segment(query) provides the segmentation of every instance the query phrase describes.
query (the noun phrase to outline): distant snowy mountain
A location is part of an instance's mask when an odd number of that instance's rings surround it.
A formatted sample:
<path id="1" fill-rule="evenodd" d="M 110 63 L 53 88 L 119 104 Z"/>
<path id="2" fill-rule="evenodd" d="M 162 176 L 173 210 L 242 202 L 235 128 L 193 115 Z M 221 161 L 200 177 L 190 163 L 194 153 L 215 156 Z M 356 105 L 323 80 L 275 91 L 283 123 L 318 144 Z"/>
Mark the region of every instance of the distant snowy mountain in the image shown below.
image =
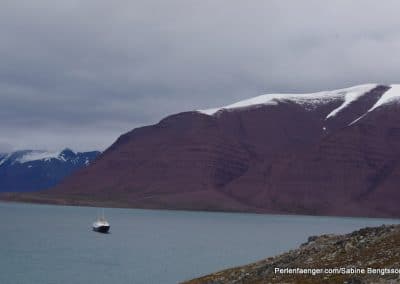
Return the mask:
<path id="1" fill-rule="evenodd" d="M 0 154 L 0 192 L 15 191 L 32 191 L 49 188 L 55 185 L 66 176 L 79 169 L 88 165 L 101 153 L 97 151 L 77 153 L 69 149 L 64 149 L 63 151 L 57 152 L 52 152 L 33 150 L 23 150 L 14 152 L 7 154 Z"/>

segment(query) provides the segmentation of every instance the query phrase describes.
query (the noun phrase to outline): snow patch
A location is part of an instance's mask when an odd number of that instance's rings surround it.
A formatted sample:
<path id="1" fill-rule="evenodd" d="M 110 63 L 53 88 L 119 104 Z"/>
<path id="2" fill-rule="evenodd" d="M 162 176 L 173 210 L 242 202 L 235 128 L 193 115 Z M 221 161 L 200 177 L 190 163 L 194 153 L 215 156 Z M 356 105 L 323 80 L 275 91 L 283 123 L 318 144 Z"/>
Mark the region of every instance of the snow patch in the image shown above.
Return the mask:
<path id="1" fill-rule="evenodd" d="M 199 112 L 208 115 L 213 115 L 219 111 L 224 109 L 226 110 L 244 108 L 259 105 L 276 105 L 280 102 L 289 101 L 304 106 L 307 110 L 314 109 L 320 105 L 328 103 L 335 100 L 342 99 L 343 103 L 340 107 L 328 114 L 329 117 L 334 116 L 353 101 L 372 89 L 378 85 L 374 84 L 366 84 L 342 89 L 312 93 L 296 94 L 267 94 L 234 103 L 223 107 L 200 110 L 196 110 Z"/>
<path id="2" fill-rule="evenodd" d="M 390 87 L 371 108 L 365 113 L 350 123 L 349 126 L 350 126 L 361 120 L 363 118 L 370 112 L 384 105 L 395 102 L 400 102 L 400 84 L 391 84 Z"/>
<path id="3" fill-rule="evenodd" d="M 390 89 L 385 92 L 381 97 L 375 104 L 368 112 L 369 112 L 383 105 L 394 102 L 395 101 L 400 100 L 400 84 L 392 84 L 394 85 L 390 85 Z"/>
<path id="4" fill-rule="evenodd" d="M 345 91 L 343 92 L 344 96 L 344 102 L 337 108 L 332 111 L 327 115 L 326 119 L 333 117 L 348 106 L 366 93 L 377 87 L 377 84 L 365 84 L 367 85 L 354 86 L 356 87 L 349 88 Z"/>
<path id="5" fill-rule="evenodd" d="M 58 159 L 64 161 L 65 161 L 65 159 L 61 154 L 60 156 L 60 152 L 53 152 L 37 151 L 33 151 L 28 153 L 23 155 L 23 156 L 16 159 L 16 162 L 23 163 L 39 160 L 49 161 L 52 159 Z"/>
<path id="6" fill-rule="evenodd" d="M 0 161 L 0 166 L 8 160 L 8 159 L 11 155 L 12 154 L 7 154 L 9 155 L 6 155 L 3 157 L 2 158 Z"/>

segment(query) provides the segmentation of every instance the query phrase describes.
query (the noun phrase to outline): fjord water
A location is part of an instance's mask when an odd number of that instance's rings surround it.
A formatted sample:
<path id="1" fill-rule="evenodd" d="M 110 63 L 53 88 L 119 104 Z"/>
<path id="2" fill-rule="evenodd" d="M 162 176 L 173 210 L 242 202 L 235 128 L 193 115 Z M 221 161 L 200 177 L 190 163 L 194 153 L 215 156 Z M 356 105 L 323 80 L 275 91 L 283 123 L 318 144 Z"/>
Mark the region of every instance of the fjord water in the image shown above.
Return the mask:
<path id="1" fill-rule="evenodd" d="M 362 227 L 386 224 L 400 223 L 400 220 L 388 219 L 346 218 L 226 213 L 121 209 L 105 209 L 106 216 L 111 226 L 111 234 L 100 234 L 91 231 L 91 224 L 96 217 L 98 208 L 80 207 L 0 203 L 1 228 L 0 257 L 0 283 L 170 283 L 174 283 L 233 266 L 244 264 L 277 254 L 296 247 L 306 240 L 308 236 L 325 233 L 346 233 Z"/>

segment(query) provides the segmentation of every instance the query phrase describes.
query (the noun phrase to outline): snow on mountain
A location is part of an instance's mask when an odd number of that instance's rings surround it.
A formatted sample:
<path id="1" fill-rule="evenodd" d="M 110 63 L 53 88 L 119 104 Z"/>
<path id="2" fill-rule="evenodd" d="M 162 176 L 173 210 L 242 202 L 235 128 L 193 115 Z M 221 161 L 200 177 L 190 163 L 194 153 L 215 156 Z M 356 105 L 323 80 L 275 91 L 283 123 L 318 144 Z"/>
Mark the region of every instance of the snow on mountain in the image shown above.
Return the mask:
<path id="1" fill-rule="evenodd" d="M 69 149 L 65 149 L 57 152 L 34 150 L 23 150 L 17 151 L 7 154 L 0 154 L 0 192 L 9 191 L 31 191 L 48 188 L 55 185 L 66 176 L 81 168 L 88 166 L 100 153 L 96 151 L 88 152 L 75 152 Z"/>
<path id="2" fill-rule="evenodd" d="M 368 111 L 350 123 L 349 125 L 352 125 L 356 123 L 366 116 L 367 114 L 380 107 L 387 104 L 395 102 L 400 102 L 400 84 L 393 84 L 388 87 L 390 87 L 380 98 Z"/>
<path id="3" fill-rule="evenodd" d="M 11 154 L 0 154 L 0 167 L 4 162 L 5 164 L 5 162 L 8 158 L 10 155 Z"/>
<path id="4" fill-rule="evenodd" d="M 14 163 L 18 163 L 22 164 L 37 161 L 41 161 L 48 162 L 52 160 L 58 160 L 64 162 L 69 161 L 73 163 L 77 163 L 80 155 L 85 153 L 75 152 L 69 149 L 65 149 L 61 151 L 53 151 L 31 150 L 22 150 L 7 154 L 0 154 L 0 166 L 7 161 Z M 89 165 L 89 160 L 86 160 L 86 165 Z"/>
<path id="5" fill-rule="evenodd" d="M 344 101 L 341 106 L 340 106 L 327 115 L 326 119 L 333 117 L 339 113 L 340 111 L 344 109 L 353 102 L 355 101 L 363 95 L 375 88 L 378 84 L 367 84 L 365 85 L 361 85 L 346 89 L 343 90 L 344 97 Z"/>
<path id="6" fill-rule="evenodd" d="M 63 152 L 53 152 L 41 151 L 37 151 L 35 150 L 22 155 L 22 156 L 16 159 L 15 161 L 20 163 L 24 163 L 33 161 L 40 160 L 48 161 L 51 159 L 58 159 L 64 161 L 65 161 L 65 158 L 60 154 Z"/>
<path id="7" fill-rule="evenodd" d="M 276 105 L 280 102 L 285 101 L 289 101 L 303 106 L 307 109 L 313 109 L 322 104 L 328 103 L 334 100 L 339 100 L 343 101 L 342 105 L 327 115 L 327 118 L 334 116 L 342 110 L 352 102 L 356 100 L 363 95 L 375 88 L 378 84 L 365 84 L 347 88 L 329 91 L 323 91 L 314 93 L 294 94 L 267 94 L 237 102 L 226 106 L 202 110 L 197 111 L 208 115 L 213 115 L 219 111 L 224 109 L 226 110 L 244 108 L 260 105 Z"/>
<path id="8" fill-rule="evenodd" d="M 318 105 L 340 98 L 341 94 L 335 94 L 335 96 L 327 96 L 326 93 L 328 92 L 317 92 L 319 93 L 303 94 L 268 94 L 262 95 L 252 98 L 234 103 L 226 106 L 215 108 L 197 111 L 209 115 L 213 115 L 221 110 L 227 110 L 243 108 L 251 107 L 259 105 L 277 105 L 281 101 L 291 101 L 303 105 L 310 107 L 314 105 Z"/>
<path id="9" fill-rule="evenodd" d="M 390 89 L 383 94 L 382 96 L 368 112 L 369 112 L 383 105 L 396 101 L 400 101 L 400 84 L 392 84 L 391 86 L 390 84 Z"/>

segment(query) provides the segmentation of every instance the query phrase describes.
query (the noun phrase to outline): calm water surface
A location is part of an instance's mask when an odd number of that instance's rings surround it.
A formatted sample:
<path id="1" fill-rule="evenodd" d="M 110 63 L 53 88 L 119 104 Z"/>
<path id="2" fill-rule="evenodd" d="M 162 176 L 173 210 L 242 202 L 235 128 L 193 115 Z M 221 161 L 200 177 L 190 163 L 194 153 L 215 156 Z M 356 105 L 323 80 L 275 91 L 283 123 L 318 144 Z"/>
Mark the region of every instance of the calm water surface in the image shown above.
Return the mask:
<path id="1" fill-rule="evenodd" d="M 111 225 L 111 233 L 106 235 L 92 232 L 90 226 L 96 217 L 98 209 L 87 207 L 77 207 L 0 203 L 1 236 L 0 247 L 0 283 L 134 283 L 174 283 L 229 267 L 248 263 L 292 249 L 305 242 L 308 236 L 323 233 L 346 233 L 362 227 L 396 223 L 400 223 L 400 220 L 386 219 L 346 218 L 218 213 L 124 209 L 105 209 L 105 214 Z"/>

